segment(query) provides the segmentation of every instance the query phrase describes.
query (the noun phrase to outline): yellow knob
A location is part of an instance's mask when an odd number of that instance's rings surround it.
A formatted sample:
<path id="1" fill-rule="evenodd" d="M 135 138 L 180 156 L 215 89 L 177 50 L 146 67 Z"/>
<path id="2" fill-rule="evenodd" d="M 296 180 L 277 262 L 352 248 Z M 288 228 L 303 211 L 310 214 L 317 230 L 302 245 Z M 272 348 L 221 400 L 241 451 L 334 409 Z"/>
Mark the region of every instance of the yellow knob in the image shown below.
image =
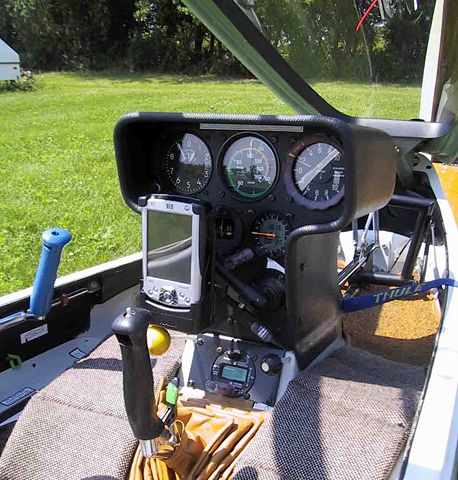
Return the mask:
<path id="1" fill-rule="evenodd" d="M 171 340 L 170 335 L 167 330 L 160 327 L 154 326 L 149 326 L 147 332 L 147 343 L 150 355 L 155 356 L 159 356 L 165 353 L 168 349 L 170 345 Z"/>

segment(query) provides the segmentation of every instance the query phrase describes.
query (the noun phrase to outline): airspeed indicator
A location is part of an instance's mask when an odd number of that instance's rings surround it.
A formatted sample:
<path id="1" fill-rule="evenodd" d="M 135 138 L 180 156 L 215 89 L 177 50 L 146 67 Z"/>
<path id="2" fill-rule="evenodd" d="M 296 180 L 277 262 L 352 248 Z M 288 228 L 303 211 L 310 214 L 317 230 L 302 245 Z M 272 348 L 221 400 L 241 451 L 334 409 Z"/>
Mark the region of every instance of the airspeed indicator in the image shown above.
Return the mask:
<path id="1" fill-rule="evenodd" d="M 229 189 L 235 194 L 240 197 L 253 200 L 263 197 L 273 186 L 276 180 L 278 167 L 275 153 L 272 147 L 261 137 L 251 135 L 249 136 L 242 136 L 233 141 L 225 151 L 222 164 L 223 176 Z"/>

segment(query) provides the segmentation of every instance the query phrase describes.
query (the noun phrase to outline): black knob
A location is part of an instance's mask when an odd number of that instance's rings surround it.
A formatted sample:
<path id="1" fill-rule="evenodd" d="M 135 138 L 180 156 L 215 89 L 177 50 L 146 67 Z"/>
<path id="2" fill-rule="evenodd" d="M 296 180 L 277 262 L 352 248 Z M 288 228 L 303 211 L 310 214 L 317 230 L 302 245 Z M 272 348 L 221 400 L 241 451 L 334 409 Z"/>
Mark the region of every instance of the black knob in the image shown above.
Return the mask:
<path id="1" fill-rule="evenodd" d="M 270 375 L 275 375 L 281 372 L 282 366 L 281 358 L 275 354 L 269 354 L 262 358 L 261 365 L 261 369 L 265 374 Z"/>
<path id="2" fill-rule="evenodd" d="M 240 360 L 241 356 L 241 352 L 237 350 L 233 350 L 229 352 L 228 351 L 228 356 L 231 360 L 236 361 Z"/>

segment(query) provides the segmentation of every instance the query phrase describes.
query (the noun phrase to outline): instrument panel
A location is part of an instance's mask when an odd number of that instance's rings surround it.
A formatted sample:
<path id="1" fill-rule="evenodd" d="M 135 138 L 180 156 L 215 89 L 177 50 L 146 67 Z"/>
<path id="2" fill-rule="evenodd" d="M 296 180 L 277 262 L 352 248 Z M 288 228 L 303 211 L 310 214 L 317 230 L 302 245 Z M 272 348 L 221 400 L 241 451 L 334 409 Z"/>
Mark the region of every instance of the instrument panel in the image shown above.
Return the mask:
<path id="1" fill-rule="evenodd" d="M 148 152 L 151 168 L 151 191 L 155 193 L 170 193 L 191 196 L 209 201 L 213 205 L 217 218 L 218 254 L 228 255 L 246 248 L 252 249 L 256 255 L 282 262 L 286 249 L 286 241 L 292 230 L 305 224 L 326 222 L 338 217 L 344 195 L 344 185 L 345 171 L 342 146 L 336 137 L 322 132 L 306 132 L 294 127 L 277 131 L 273 125 L 262 129 L 244 126 L 243 130 L 225 128 L 217 129 L 212 125 L 181 126 L 167 124 L 162 130 Z"/>
<path id="2" fill-rule="evenodd" d="M 273 124 L 266 123 L 267 118 L 256 117 L 251 124 L 243 117 L 239 117 L 242 123 L 231 123 L 222 115 L 220 123 L 209 117 L 207 122 L 172 114 L 139 114 L 140 121 L 126 117 L 122 122 L 122 129 L 117 134 L 117 159 L 125 199 L 134 210 L 140 196 L 156 193 L 182 195 L 210 202 L 216 219 L 217 255 L 224 261 L 228 256 L 243 252 L 242 256 L 230 261 L 231 265 L 250 256 L 245 249 L 250 249 L 255 257 L 272 259 L 283 265 L 288 236 L 297 228 L 305 225 L 324 224 L 340 218 L 343 210 L 345 175 L 344 149 L 345 139 L 337 129 L 318 119 L 302 124 L 289 124 L 271 116 Z"/>
<path id="3" fill-rule="evenodd" d="M 269 140 L 260 134 L 248 133 L 239 133 L 230 137 L 224 144 L 219 152 L 211 152 L 210 147 L 203 138 L 191 132 L 183 132 L 176 135 L 163 139 L 162 154 L 153 157 L 153 161 L 158 163 L 160 173 L 172 193 L 193 195 L 201 192 L 208 186 L 214 169 L 220 177 L 228 193 L 240 201 L 256 201 L 263 198 L 273 189 L 283 172 L 285 187 L 297 203 L 311 209 L 323 210 L 338 204 L 343 199 L 345 170 L 341 147 L 335 139 L 321 135 L 308 135 L 294 143 L 287 153 L 287 160 L 282 168 L 279 153 Z"/>

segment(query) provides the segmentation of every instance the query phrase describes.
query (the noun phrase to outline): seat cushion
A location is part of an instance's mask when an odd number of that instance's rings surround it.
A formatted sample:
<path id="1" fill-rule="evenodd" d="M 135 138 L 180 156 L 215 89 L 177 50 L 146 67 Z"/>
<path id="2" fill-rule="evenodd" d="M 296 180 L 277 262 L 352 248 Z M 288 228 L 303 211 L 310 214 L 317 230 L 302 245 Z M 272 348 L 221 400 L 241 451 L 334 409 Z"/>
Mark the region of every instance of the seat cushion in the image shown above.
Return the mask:
<path id="1" fill-rule="evenodd" d="M 124 480 L 128 473 L 137 442 L 133 436 L 125 413 L 122 384 L 122 366 L 120 350 L 115 337 L 110 337 L 89 356 L 79 362 L 34 396 L 23 411 L 6 445 L 0 460 L 0 480 L 41 480 L 45 479 L 62 480 Z M 185 341 L 184 337 L 172 337 L 171 347 L 163 356 L 151 359 L 156 384 L 162 375 L 171 379 L 178 370 Z"/>
<path id="2" fill-rule="evenodd" d="M 343 347 L 312 369 L 301 374 L 290 383 L 284 395 L 236 465 L 234 480 L 341 480 L 380 480 L 388 478 L 405 444 L 413 421 L 424 376 L 422 369 L 385 360 L 349 347 Z"/>
<path id="3" fill-rule="evenodd" d="M 15 425 L 15 422 L 11 422 L 5 425 L 1 426 L 0 427 L 0 456 L 1 454 Z"/>

